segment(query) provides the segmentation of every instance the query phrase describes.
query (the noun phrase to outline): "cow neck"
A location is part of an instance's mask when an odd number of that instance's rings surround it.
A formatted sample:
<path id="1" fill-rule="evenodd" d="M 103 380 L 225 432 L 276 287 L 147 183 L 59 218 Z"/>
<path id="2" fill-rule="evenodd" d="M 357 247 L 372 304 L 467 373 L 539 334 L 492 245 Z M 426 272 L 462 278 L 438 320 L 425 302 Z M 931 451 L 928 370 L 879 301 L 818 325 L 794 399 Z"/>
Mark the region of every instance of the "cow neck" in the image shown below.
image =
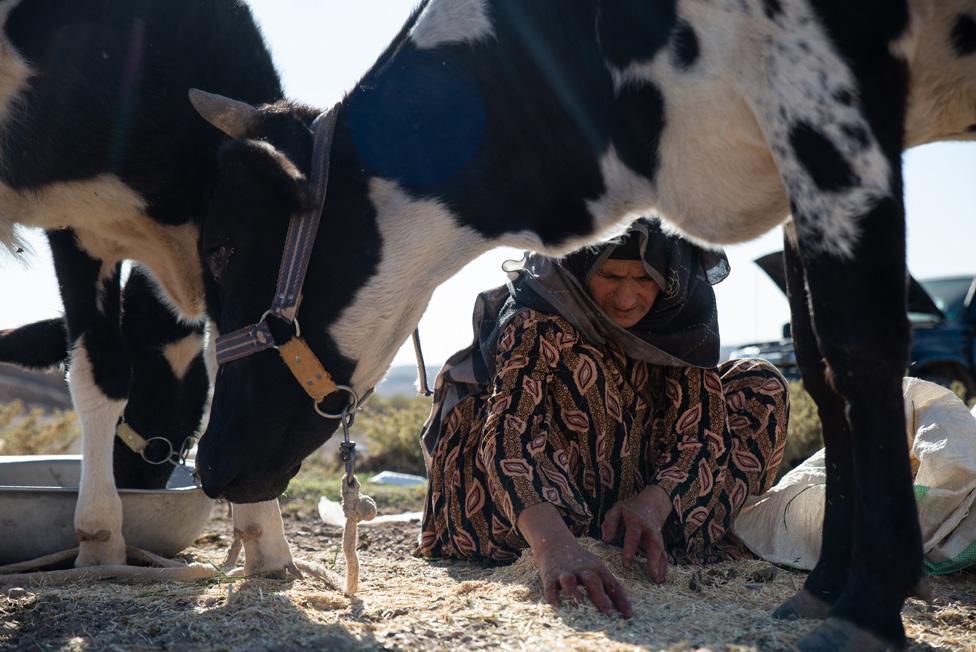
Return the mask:
<path id="1" fill-rule="evenodd" d="M 327 396 L 341 390 L 348 392 L 356 403 L 355 395 L 348 387 L 337 385 L 327 370 L 302 337 L 297 315 L 302 298 L 302 290 L 311 254 L 326 200 L 332 147 L 339 105 L 316 117 L 312 125 L 313 149 L 311 185 L 313 201 L 309 209 L 292 217 L 286 237 L 274 298 L 271 306 L 258 322 L 219 337 L 216 342 L 217 362 L 221 366 L 268 349 L 275 349 L 298 383 L 313 401 L 317 411 L 324 416 L 334 418 L 341 416 L 324 413 L 318 407 Z M 294 333 L 284 341 L 278 342 L 269 323 L 270 318 L 279 320 L 292 327 Z"/>

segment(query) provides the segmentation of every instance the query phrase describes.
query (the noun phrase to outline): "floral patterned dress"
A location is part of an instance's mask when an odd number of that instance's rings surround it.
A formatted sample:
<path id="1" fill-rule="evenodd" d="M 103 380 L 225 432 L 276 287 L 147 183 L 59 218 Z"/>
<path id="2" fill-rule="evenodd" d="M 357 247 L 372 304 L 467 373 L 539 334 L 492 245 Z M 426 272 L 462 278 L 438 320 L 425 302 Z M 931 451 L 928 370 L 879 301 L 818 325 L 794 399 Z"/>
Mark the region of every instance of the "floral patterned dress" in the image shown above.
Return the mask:
<path id="1" fill-rule="evenodd" d="M 672 561 L 706 562 L 743 555 L 744 549 L 730 530 L 733 519 L 747 498 L 770 488 L 782 457 L 788 417 L 788 388 L 781 374 L 771 364 L 756 360 L 732 361 L 714 369 L 654 366 L 627 358 L 612 343 L 599 348 L 584 341 L 565 319 L 526 309 L 500 333 L 493 386 L 484 395 L 466 397 L 448 413 L 429 463 L 429 483 L 418 555 L 505 562 L 516 559 L 527 544 L 515 526 L 522 510 L 544 501 L 554 505 L 575 535 L 599 537 L 604 517 L 614 504 L 639 492 L 649 484 L 657 484 L 671 496 L 674 507 L 662 533 Z"/>

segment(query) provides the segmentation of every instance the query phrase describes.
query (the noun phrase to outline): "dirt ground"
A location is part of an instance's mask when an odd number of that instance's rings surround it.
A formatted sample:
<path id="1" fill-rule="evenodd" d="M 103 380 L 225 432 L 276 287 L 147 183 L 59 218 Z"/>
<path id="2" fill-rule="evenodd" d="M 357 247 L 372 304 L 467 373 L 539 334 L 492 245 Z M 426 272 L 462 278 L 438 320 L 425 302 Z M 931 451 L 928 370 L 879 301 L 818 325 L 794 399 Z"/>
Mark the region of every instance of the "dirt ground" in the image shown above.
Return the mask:
<path id="1" fill-rule="evenodd" d="M 467 563 L 427 562 L 410 556 L 418 524 L 388 524 L 362 529 L 362 591 L 354 600 L 315 578 L 292 581 L 217 579 L 192 585 L 130 584 L 101 582 L 0 593 L 0 649 L 33 650 L 226 650 L 230 651 L 475 649 L 686 650 L 786 650 L 815 623 L 782 623 L 767 617 L 771 610 L 803 583 L 803 574 L 775 568 L 761 561 L 727 563 L 705 568 L 673 567 L 664 586 L 650 585 L 639 570 L 626 571 L 617 564 L 619 552 L 596 542 L 585 542 L 622 578 L 635 606 L 634 619 L 605 618 L 589 606 L 553 608 L 543 602 L 530 555 L 510 567 L 488 568 Z M 912 650 L 976 650 L 976 574 L 964 573 L 934 579 L 936 602 L 932 605 L 910 600 L 904 612 Z M 343 573 L 339 529 L 322 524 L 310 509 L 288 513 L 286 526 L 296 557 L 315 561 Z M 187 553 L 188 560 L 220 562 L 230 541 L 230 524 L 220 504 L 206 532 Z"/>

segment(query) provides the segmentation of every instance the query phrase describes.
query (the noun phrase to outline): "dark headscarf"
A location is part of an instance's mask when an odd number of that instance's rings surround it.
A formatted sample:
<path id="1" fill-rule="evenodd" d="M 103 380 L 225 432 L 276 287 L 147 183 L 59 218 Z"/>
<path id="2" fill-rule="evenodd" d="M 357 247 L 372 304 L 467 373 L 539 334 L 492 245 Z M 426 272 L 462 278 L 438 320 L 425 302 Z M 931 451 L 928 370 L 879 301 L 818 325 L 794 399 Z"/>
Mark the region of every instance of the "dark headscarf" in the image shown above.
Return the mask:
<path id="1" fill-rule="evenodd" d="M 518 275 L 510 284 L 510 309 L 523 306 L 564 317 L 592 343 L 601 345 L 610 340 L 615 341 L 628 356 L 654 364 L 678 366 L 714 367 L 718 362 L 720 346 L 715 298 L 712 285 L 724 279 L 730 271 L 725 254 L 702 249 L 680 237 L 664 233 L 656 220 L 640 219 L 632 225 L 624 236 L 604 244 L 579 250 L 560 260 L 537 254 L 529 254 L 520 262 L 507 265 L 505 270 Z M 602 310 L 590 294 L 587 283 L 608 258 L 641 259 L 647 274 L 660 286 L 661 291 L 650 311 L 635 325 L 629 328 L 620 327 Z M 493 355 L 494 342 L 481 340 L 483 353 Z"/>
<path id="2" fill-rule="evenodd" d="M 498 336 L 514 317 L 528 309 L 562 316 L 590 342 L 601 346 L 612 340 L 630 357 L 658 365 L 675 366 L 714 367 L 718 363 L 720 346 L 715 298 L 712 286 L 725 278 L 730 270 L 724 253 L 705 250 L 678 236 L 664 233 L 658 220 L 640 219 L 630 226 L 623 236 L 605 243 L 579 250 L 561 259 L 528 252 L 521 261 L 509 261 L 502 267 L 510 276 L 509 284 L 478 294 L 473 315 L 475 340 L 472 345 L 450 357 L 436 379 L 433 411 L 421 434 L 425 450 L 432 451 L 441 428 L 441 419 L 463 398 L 473 393 L 482 393 L 492 380 Z M 649 313 L 629 330 L 618 325 L 594 302 L 587 288 L 588 281 L 607 259 L 613 257 L 641 259 L 648 274 L 662 289 Z"/>

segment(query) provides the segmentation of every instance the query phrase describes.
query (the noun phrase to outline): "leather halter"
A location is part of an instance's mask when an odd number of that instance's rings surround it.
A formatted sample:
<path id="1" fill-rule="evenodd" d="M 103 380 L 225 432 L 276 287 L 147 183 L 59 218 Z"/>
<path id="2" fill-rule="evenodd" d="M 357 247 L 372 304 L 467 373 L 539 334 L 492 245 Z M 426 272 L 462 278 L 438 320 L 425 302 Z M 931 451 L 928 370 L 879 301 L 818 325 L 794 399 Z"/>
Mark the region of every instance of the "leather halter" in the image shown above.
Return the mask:
<path id="1" fill-rule="evenodd" d="M 337 385 L 320 361 L 301 336 L 297 315 L 302 296 L 302 289 L 311 253 L 324 207 L 328 182 L 331 150 L 338 112 L 336 106 L 314 119 L 311 129 L 314 138 L 311 179 L 314 201 L 310 209 L 291 218 L 287 234 L 273 303 L 258 322 L 218 337 L 216 341 L 217 361 L 220 366 L 271 348 L 275 348 L 304 391 L 313 399 L 317 411 L 324 416 L 336 418 L 340 416 L 323 413 L 318 405 L 329 395 L 339 390 L 346 390 L 355 402 L 355 395 L 350 388 Z M 277 343 L 267 321 L 270 315 L 293 326 L 295 335 L 282 344 Z"/>

